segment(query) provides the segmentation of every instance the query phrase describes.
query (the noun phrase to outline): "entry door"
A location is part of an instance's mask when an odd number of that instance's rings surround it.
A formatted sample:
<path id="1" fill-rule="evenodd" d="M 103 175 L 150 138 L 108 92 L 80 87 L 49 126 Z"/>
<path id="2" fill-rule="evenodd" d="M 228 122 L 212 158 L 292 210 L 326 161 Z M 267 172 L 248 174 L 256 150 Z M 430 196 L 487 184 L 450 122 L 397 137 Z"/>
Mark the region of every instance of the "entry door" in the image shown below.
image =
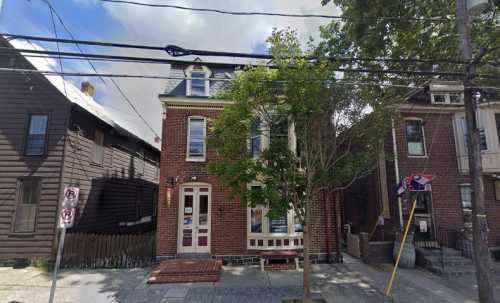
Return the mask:
<path id="1" fill-rule="evenodd" d="M 210 211 L 211 205 L 210 188 L 207 186 L 185 186 L 181 188 L 179 219 L 179 236 L 178 251 L 181 253 L 210 253 Z"/>

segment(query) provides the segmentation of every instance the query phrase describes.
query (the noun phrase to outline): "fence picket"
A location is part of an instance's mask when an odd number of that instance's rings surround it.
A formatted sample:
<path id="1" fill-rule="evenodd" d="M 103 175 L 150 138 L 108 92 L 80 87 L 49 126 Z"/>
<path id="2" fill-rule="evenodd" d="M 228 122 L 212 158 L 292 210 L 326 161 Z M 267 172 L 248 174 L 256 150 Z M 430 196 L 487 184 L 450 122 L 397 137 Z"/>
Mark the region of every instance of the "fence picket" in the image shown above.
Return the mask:
<path id="1" fill-rule="evenodd" d="M 154 245 L 154 232 L 139 234 L 113 234 L 109 235 L 105 234 L 69 233 L 66 236 L 65 245 L 63 253 L 62 266 L 66 268 L 128 268 L 149 266 L 153 257 Z"/>

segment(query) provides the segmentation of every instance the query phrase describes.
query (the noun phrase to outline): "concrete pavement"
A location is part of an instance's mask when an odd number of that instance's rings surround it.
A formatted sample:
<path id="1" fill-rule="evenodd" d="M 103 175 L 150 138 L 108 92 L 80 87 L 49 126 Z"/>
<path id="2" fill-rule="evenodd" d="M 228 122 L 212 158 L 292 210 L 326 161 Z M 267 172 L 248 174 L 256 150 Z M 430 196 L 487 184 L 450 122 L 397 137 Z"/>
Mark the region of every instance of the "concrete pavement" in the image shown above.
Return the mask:
<path id="1" fill-rule="evenodd" d="M 302 296 L 302 272 L 293 271 L 279 272 L 260 272 L 257 266 L 228 266 L 223 268 L 220 281 L 215 283 L 192 283 L 149 285 L 145 282 L 150 269 L 84 270 L 65 270 L 61 273 L 56 294 L 56 303 L 66 302 L 126 303 L 137 302 L 162 303 L 221 302 L 254 302 L 263 303 L 280 302 L 284 298 L 297 298 Z M 399 272 L 393 289 L 392 300 L 383 295 L 390 273 L 390 266 L 372 267 L 346 255 L 344 264 L 324 265 L 314 265 L 312 290 L 317 296 L 320 292 L 327 302 L 343 303 L 352 302 L 401 302 L 405 303 L 416 302 L 428 303 L 437 302 L 459 302 L 468 303 L 477 301 L 475 276 L 445 279 L 418 269 L 413 270 L 403 269 Z M 0 268 L 0 303 L 44 303 L 48 301 L 51 279 L 50 274 L 31 268 L 22 269 Z M 494 275 L 497 294 L 500 299 L 500 275 L 498 270 Z"/>

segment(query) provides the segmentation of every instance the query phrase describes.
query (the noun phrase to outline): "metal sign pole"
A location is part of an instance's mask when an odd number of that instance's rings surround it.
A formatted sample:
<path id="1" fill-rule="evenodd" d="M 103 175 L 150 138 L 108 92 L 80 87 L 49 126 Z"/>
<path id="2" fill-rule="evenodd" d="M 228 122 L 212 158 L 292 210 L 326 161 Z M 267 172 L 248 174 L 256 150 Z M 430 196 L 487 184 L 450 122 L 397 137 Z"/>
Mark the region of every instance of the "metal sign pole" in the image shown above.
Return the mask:
<path id="1" fill-rule="evenodd" d="M 60 241 L 59 242 L 57 254 L 56 261 L 53 274 L 52 283 L 50 294 L 49 303 L 53 303 L 55 292 L 57 281 L 58 272 L 62 255 L 65 237 L 66 232 L 66 228 L 63 227 L 61 231 Z"/>

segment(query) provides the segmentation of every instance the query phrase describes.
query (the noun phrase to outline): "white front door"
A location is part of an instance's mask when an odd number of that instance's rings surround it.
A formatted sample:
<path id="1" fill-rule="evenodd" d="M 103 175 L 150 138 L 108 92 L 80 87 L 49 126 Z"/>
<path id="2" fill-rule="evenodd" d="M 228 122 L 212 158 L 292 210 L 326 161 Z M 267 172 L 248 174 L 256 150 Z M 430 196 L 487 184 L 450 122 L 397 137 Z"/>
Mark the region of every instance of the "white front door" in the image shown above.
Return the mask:
<path id="1" fill-rule="evenodd" d="M 181 187 L 179 216 L 178 253 L 210 253 L 210 232 L 211 210 L 211 194 L 209 185 L 194 185 L 192 186 L 186 185 Z"/>

